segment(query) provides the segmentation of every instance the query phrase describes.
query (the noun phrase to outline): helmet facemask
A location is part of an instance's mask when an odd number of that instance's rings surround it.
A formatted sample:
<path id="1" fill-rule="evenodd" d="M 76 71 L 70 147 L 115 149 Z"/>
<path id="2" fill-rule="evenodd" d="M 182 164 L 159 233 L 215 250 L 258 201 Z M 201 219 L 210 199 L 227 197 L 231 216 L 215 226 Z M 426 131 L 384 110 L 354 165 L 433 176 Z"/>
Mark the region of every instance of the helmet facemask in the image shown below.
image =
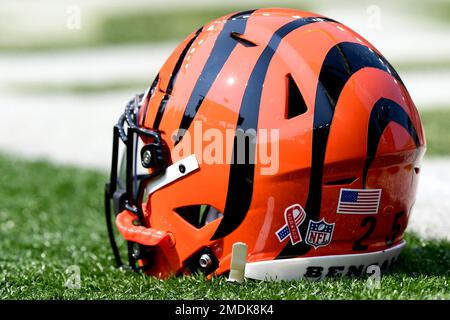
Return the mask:
<path id="1" fill-rule="evenodd" d="M 144 226 L 143 204 L 146 199 L 146 188 L 148 183 L 164 173 L 167 166 L 163 152 L 163 145 L 160 134 L 156 131 L 143 128 L 138 126 L 138 118 L 140 107 L 149 100 L 145 98 L 141 105 L 141 101 L 144 95 L 138 95 L 127 104 L 124 112 L 119 119 L 113 130 L 113 147 L 110 180 L 105 186 L 105 212 L 109 237 L 116 263 L 119 267 L 124 266 L 115 239 L 113 227 L 111 220 L 111 200 L 113 204 L 113 209 L 116 217 L 123 209 L 133 213 L 138 219 L 132 224 Z M 137 269 L 136 262 L 142 254 L 141 249 L 128 240 L 128 256 L 129 266 L 133 269 Z"/>

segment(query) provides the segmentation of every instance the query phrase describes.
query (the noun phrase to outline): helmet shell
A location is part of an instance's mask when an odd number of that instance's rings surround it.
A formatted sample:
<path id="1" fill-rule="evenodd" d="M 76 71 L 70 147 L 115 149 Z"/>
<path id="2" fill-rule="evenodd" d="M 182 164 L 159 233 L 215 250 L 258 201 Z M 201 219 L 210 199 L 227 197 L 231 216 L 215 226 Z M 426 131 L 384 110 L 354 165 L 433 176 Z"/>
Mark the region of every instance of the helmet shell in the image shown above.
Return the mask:
<path id="1" fill-rule="evenodd" d="M 159 130 L 171 153 L 171 164 L 193 153 L 199 161 L 199 170 L 151 194 L 143 208 L 147 226 L 171 232 L 176 242 L 173 247 L 155 248 L 154 262 L 147 272 L 162 277 L 186 271 L 186 267 L 203 249 L 208 248 L 217 261 L 216 274 L 229 271 L 232 243 L 245 242 L 248 246 L 247 263 L 296 258 L 348 255 L 382 251 L 401 243 L 415 197 L 421 160 L 425 151 L 425 138 L 419 114 L 401 79 L 384 57 L 365 39 L 341 23 L 313 13 L 290 9 L 272 8 L 227 15 L 209 23 L 187 37 L 175 50 L 162 67 L 144 101 L 139 117 L 142 127 Z M 238 130 L 256 130 L 256 139 L 247 147 L 255 153 L 254 163 L 231 164 L 234 152 L 233 140 Z M 208 204 L 223 214 L 200 228 L 177 213 L 177 208 Z M 290 229 L 290 236 L 280 240 L 276 233 L 287 224 L 286 209 L 297 204 L 305 211 L 306 217 L 297 227 L 300 243 L 290 237 L 296 228 Z M 363 198 L 367 195 L 369 204 L 356 200 L 356 211 L 352 213 L 342 202 L 354 194 Z M 290 109 L 299 105 L 303 106 L 292 115 Z M 223 145 L 221 151 L 212 147 L 216 142 Z M 366 194 L 371 190 L 380 190 L 379 194 Z"/>

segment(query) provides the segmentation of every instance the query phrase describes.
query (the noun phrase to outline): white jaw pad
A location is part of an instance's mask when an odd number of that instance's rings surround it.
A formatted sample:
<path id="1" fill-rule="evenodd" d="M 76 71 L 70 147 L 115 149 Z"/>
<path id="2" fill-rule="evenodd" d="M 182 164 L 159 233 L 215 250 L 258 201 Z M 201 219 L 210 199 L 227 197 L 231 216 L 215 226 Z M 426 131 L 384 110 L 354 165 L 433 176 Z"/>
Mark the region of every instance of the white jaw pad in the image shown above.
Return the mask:
<path id="1" fill-rule="evenodd" d="M 167 185 L 186 176 L 200 167 L 197 160 L 195 154 L 194 154 L 180 160 L 168 167 L 166 169 L 164 174 L 151 181 L 147 185 L 146 190 L 149 195 Z M 184 172 L 179 168 L 184 167 Z"/>
<path id="2" fill-rule="evenodd" d="M 386 250 L 368 253 L 324 256 L 273 260 L 246 263 L 245 276 L 252 279 L 262 280 L 281 281 L 299 280 L 305 278 L 317 280 L 325 278 L 330 271 L 337 275 L 346 275 L 350 266 L 353 270 L 359 268 L 363 265 L 361 275 L 365 275 L 366 270 L 368 266 L 376 264 L 381 267 L 386 261 L 390 265 L 394 259 L 396 259 L 405 245 L 404 240 L 399 244 Z"/>

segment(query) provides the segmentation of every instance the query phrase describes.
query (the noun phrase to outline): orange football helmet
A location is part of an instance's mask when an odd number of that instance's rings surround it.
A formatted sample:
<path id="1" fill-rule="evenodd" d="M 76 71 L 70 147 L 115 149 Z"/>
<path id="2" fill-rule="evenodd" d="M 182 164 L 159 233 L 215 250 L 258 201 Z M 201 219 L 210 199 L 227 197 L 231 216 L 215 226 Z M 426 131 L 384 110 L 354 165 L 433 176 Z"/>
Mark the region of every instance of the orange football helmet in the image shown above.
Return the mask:
<path id="1" fill-rule="evenodd" d="M 106 185 L 105 204 L 109 236 L 117 263 L 122 264 L 114 236 L 115 226 L 128 244 L 128 260 L 131 267 L 162 278 L 201 270 L 210 276 L 229 272 L 233 243 L 244 242 L 248 247 L 245 275 L 249 278 L 283 280 L 343 275 L 361 275 L 369 265 L 378 264 L 382 270 L 390 267 L 404 246 L 403 235 L 415 198 L 421 160 L 425 152 L 425 138 L 419 114 L 399 75 L 381 54 L 365 39 L 341 23 L 316 14 L 288 9 L 262 9 L 232 14 L 213 21 L 190 35 L 171 55 L 146 93 L 130 101 L 114 130 L 111 181 Z M 114 203 L 115 221 L 111 216 L 111 203 Z"/>

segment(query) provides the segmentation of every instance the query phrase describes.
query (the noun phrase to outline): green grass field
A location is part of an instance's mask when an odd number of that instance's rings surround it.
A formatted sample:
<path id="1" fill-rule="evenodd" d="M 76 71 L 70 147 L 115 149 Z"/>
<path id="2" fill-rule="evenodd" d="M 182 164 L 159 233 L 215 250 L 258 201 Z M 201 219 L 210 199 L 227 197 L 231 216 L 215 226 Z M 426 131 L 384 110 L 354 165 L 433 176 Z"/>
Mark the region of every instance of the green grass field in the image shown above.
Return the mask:
<path id="1" fill-rule="evenodd" d="M 450 126 L 450 108 L 442 108 L 423 112 L 419 112 L 424 125 L 427 142 L 427 155 L 432 156 L 441 156 L 450 155 L 450 142 L 449 138 Z"/>
<path id="2" fill-rule="evenodd" d="M 27 161 L 8 156 L 0 155 L 0 299 L 220 299 L 450 299 L 450 242 L 423 240 L 412 234 L 406 234 L 407 245 L 396 268 L 382 278 L 380 289 L 369 289 L 364 278 L 354 280 L 345 278 L 316 282 L 308 281 L 276 283 L 249 281 L 240 286 L 227 283 L 225 278 L 221 277 L 208 281 L 201 276 L 174 278 L 164 281 L 133 273 L 121 271 L 114 267 L 107 239 L 103 213 L 103 185 L 107 178 L 105 173 L 72 167 L 54 165 L 44 161 Z M 430 154 L 450 154 L 449 142 L 446 140 L 446 148 L 437 147 L 441 142 L 442 131 L 450 118 L 450 111 L 436 111 L 423 113 L 428 135 Z M 81 270 L 81 289 L 66 289 L 64 285 L 68 275 L 64 272 L 70 265 L 78 265 Z"/>

